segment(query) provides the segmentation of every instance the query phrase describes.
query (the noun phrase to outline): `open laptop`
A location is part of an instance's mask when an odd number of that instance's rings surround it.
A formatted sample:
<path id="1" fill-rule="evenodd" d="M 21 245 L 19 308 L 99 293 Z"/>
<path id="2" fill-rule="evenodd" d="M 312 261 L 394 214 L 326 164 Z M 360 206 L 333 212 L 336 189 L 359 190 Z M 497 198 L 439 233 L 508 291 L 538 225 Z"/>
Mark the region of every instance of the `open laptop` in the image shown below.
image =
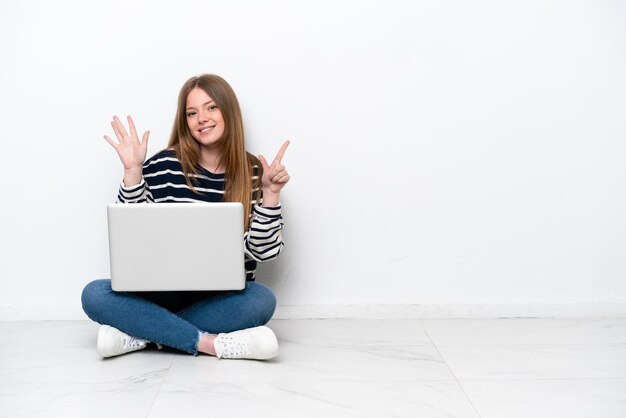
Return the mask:
<path id="1" fill-rule="evenodd" d="M 230 203 L 167 203 L 111 204 L 107 206 L 112 289 L 116 291 L 242 290 L 245 286 L 243 223 L 243 204 Z"/>

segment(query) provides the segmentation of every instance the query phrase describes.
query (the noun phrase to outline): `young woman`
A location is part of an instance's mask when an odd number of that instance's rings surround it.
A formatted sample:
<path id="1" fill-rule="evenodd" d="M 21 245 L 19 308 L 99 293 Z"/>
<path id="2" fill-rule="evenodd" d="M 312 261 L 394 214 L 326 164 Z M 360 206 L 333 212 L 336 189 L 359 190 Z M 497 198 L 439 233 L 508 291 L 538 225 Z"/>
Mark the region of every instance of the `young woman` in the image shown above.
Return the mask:
<path id="1" fill-rule="evenodd" d="M 225 80 L 215 74 L 190 78 L 181 88 L 176 116 L 168 147 L 146 161 L 149 130 L 139 139 L 132 118 L 128 117 L 128 131 L 116 115 L 111 123 L 117 142 L 105 135 L 105 139 L 117 152 L 124 168 L 124 175 L 118 196 L 119 203 L 156 202 L 213 202 L 230 201 L 241 202 L 244 207 L 246 288 L 240 291 L 201 292 L 195 291 L 167 292 L 114 292 L 108 279 L 96 280 L 85 286 L 82 295 L 83 309 L 90 318 L 102 325 L 99 330 L 97 348 L 100 356 L 109 357 L 143 349 L 150 342 L 175 348 L 195 355 L 203 353 L 224 358 L 268 359 L 277 355 L 278 345 L 274 333 L 265 325 L 273 315 L 276 303 L 274 293 L 267 287 L 254 281 L 256 263 L 276 259 L 283 245 L 280 193 L 290 177 L 281 161 L 289 142 L 285 142 L 271 164 L 262 155 L 257 158 L 246 152 L 241 114 L 236 94 Z"/>

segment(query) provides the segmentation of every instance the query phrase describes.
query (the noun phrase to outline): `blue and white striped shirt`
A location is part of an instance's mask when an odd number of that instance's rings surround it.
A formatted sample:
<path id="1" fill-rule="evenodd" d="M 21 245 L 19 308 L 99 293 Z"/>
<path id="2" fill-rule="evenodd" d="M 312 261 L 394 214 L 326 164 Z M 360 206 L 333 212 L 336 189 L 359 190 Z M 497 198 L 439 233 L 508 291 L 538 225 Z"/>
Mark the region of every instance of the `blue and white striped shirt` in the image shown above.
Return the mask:
<path id="1" fill-rule="evenodd" d="M 121 203 L 135 203 L 146 202 L 150 203 L 181 202 L 222 202 L 224 198 L 224 174 L 214 174 L 201 167 L 199 173 L 194 176 L 198 181 L 194 185 L 195 189 L 199 194 L 194 193 L 186 183 L 182 167 L 173 150 L 163 150 L 144 162 L 142 181 L 137 185 L 128 188 L 121 182 L 117 201 Z M 249 230 L 244 233 L 246 281 L 254 281 L 257 263 L 271 260 L 277 257 L 283 247 L 282 232 L 283 224 L 280 205 L 276 207 L 266 208 L 261 206 L 262 199 L 258 202 L 254 199 L 259 188 L 253 190 Z M 255 164 L 251 181 L 258 179 L 259 167 Z"/>

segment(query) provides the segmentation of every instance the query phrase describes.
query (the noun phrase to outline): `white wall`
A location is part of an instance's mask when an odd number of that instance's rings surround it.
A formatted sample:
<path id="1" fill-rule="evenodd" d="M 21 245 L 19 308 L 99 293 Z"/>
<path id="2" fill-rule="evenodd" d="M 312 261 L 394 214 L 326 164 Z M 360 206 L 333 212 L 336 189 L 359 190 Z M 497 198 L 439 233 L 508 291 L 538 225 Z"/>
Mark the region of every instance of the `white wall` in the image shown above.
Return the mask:
<path id="1" fill-rule="evenodd" d="M 234 88 L 242 104 L 250 151 L 273 156 L 284 139 L 293 140 L 284 160 L 293 178 L 283 193 L 286 247 L 281 259 L 260 269 L 261 280 L 274 288 L 282 306 L 405 304 L 435 307 L 428 312 L 446 312 L 447 306 L 464 306 L 457 315 L 485 309 L 488 315 L 501 315 L 511 304 L 558 306 L 576 304 L 617 307 L 626 314 L 626 157 L 626 5 L 619 1 L 327 1 L 252 1 L 108 2 L 4 0 L 0 4 L 0 122 L 2 191 L 0 246 L 0 318 L 80 317 L 80 292 L 88 280 L 109 276 L 105 205 L 114 200 L 122 170 L 114 150 L 104 141 L 112 114 L 133 114 L 140 130 L 151 129 L 150 155 L 166 146 L 179 88 L 188 77 L 209 71 L 224 76 Z"/>

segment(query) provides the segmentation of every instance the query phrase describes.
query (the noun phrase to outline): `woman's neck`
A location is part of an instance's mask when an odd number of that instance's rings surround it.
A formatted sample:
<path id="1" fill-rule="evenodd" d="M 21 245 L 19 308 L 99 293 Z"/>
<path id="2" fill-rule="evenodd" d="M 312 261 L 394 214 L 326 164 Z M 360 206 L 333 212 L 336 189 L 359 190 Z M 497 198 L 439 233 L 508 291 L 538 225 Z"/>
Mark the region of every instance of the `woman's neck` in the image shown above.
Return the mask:
<path id="1" fill-rule="evenodd" d="M 199 162 L 198 160 L 199 165 L 210 172 L 214 174 L 222 174 L 225 170 L 222 163 L 220 165 L 220 154 L 217 149 L 201 146 L 200 149 Z"/>

